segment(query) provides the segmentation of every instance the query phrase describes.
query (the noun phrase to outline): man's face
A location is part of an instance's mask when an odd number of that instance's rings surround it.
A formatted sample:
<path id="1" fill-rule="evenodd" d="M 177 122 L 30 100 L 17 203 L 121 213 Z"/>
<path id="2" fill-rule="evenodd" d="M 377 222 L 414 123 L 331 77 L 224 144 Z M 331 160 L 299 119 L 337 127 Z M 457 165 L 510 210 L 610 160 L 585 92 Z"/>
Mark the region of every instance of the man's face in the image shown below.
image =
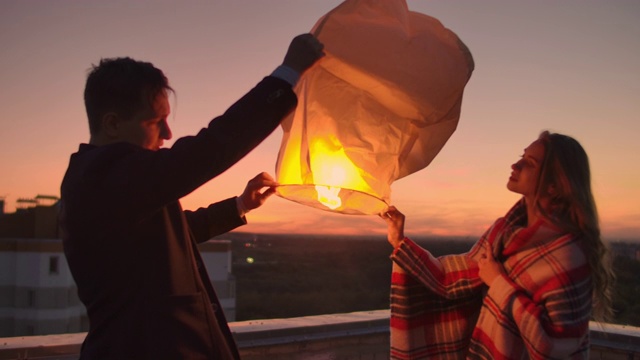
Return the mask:
<path id="1" fill-rule="evenodd" d="M 155 99 L 152 110 L 148 108 L 138 112 L 132 119 L 119 122 L 118 136 L 122 140 L 137 145 L 143 148 L 155 151 L 162 147 L 165 140 L 171 139 L 172 135 L 171 131 L 167 122 L 167 118 L 170 113 L 170 106 L 166 93 L 162 93 Z"/>

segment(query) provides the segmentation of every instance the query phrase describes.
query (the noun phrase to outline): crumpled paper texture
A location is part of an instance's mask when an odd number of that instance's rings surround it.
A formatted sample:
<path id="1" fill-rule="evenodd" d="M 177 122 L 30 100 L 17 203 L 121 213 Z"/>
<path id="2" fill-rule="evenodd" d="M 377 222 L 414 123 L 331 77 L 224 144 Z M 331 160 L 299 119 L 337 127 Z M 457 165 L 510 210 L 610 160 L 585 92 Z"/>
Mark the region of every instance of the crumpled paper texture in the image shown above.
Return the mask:
<path id="1" fill-rule="evenodd" d="M 409 10 L 404 0 L 347 0 L 319 19 L 311 31 L 325 46 L 326 56 L 304 73 L 295 89 L 300 101 L 296 110 L 282 122 L 283 137 L 276 165 L 276 180 L 281 184 L 276 191 L 279 196 L 317 208 L 350 214 L 376 214 L 385 210 L 390 202 L 392 183 L 429 165 L 456 129 L 460 115 L 463 91 L 474 69 L 472 54 L 455 33 L 445 27 L 435 18 Z M 333 209 L 318 201 L 317 184 L 339 190 L 340 206 Z M 326 165 L 327 161 L 336 161 L 349 168 L 345 171 Z"/>

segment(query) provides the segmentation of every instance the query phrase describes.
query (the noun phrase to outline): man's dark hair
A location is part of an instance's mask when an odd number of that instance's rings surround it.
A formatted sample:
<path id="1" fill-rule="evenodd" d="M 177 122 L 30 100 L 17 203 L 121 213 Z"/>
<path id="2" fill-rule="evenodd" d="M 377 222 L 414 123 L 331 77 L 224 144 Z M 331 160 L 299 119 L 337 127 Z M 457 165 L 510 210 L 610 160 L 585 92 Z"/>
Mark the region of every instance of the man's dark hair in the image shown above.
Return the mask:
<path id="1" fill-rule="evenodd" d="M 112 112 L 125 119 L 129 119 L 142 109 L 152 108 L 154 102 L 157 96 L 165 91 L 173 92 L 164 73 L 148 62 L 137 61 L 128 57 L 118 58 L 101 59 L 98 66 L 93 65 L 88 75 L 84 92 L 84 101 L 89 122 L 90 134 L 94 135 L 99 132 L 101 119 L 105 114 Z"/>

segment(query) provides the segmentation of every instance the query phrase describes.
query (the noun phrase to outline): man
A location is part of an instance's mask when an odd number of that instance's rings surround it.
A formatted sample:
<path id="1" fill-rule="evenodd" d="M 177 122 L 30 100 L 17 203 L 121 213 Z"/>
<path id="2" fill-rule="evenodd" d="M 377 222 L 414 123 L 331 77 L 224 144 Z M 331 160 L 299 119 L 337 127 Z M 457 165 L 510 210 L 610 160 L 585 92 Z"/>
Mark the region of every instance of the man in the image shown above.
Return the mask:
<path id="1" fill-rule="evenodd" d="M 169 111 L 168 92 L 172 91 L 164 74 L 151 64 L 127 58 L 107 59 L 94 66 L 87 79 L 84 96 L 90 131 L 90 141 L 73 154 L 61 186 L 60 217 L 65 253 L 81 299 L 87 309 L 90 327 L 81 351 L 80 359 L 239 359 L 239 354 L 216 295 L 201 260 L 196 244 L 246 223 L 244 213 L 261 205 L 273 192 L 276 184 L 268 174 L 260 174 L 250 181 L 242 195 L 193 211 L 183 211 L 178 200 L 235 164 L 270 134 L 298 102 L 292 88 L 301 73 L 323 56 L 322 45 L 311 34 L 303 34 L 293 39 L 281 66 L 196 135 L 178 139 L 171 148 L 162 148 L 163 141 L 172 138 L 167 121 Z"/>

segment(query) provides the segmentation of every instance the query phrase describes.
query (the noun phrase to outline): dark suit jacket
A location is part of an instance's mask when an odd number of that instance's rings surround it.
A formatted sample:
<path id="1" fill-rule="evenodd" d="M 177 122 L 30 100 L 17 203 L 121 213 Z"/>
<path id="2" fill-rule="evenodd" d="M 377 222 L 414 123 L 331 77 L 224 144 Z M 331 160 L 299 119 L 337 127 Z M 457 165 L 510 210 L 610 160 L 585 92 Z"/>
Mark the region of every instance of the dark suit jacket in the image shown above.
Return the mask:
<path id="1" fill-rule="evenodd" d="M 268 77 L 195 136 L 181 138 L 169 149 L 149 151 L 127 143 L 120 143 L 97 147 L 85 144 L 72 156 L 61 187 L 61 224 L 65 253 L 81 299 L 87 309 L 90 327 L 81 352 L 82 359 L 239 359 L 236 346 L 195 244 L 244 224 L 246 220 L 239 217 L 233 198 L 193 211 L 183 211 L 178 200 L 236 163 L 273 131 L 296 104 L 296 98 L 289 84 L 277 78 Z"/>

